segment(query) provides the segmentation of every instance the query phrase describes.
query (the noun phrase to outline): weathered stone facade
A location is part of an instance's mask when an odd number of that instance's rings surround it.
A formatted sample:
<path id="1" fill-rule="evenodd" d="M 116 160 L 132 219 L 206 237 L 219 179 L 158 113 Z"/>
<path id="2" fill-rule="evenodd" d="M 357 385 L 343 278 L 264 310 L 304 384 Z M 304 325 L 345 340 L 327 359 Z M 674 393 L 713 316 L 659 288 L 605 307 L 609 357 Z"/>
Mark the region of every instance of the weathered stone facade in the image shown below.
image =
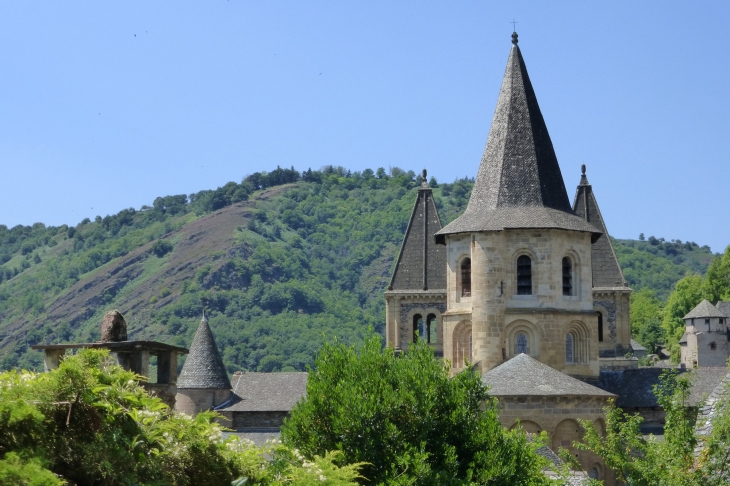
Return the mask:
<path id="1" fill-rule="evenodd" d="M 726 367 L 730 356 L 730 325 L 728 325 L 728 318 L 725 313 L 706 300 L 704 300 L 684 317 L 686 329 L 680 341 L 680 360 L 687 368 L 706 367 Z"/>

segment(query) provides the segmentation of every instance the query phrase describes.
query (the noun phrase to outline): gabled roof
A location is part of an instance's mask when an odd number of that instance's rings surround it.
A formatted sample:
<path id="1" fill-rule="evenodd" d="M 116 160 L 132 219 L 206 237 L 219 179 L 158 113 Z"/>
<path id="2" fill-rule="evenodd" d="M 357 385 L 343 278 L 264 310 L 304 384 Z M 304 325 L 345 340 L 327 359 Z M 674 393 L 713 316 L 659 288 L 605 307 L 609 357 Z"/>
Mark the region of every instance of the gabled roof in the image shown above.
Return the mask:
<path id="1" fill-rule="evenodd" d="M 467 208 L 463 214 L 438 233 L 437 241 L 442 242 L 446 234 L 481 231 L 497 231 L 509 228 L 555 228 L 588 232 L 598 235 L 599 230 L 574 214 L 570 204 L 556 156 L 517 42 L 517 35 L 513 33 L 513 42 L 484 153 Z"/>
<path id="2" fill-rule="evenodd" d="M 231 401 L 231 405 L 217 410 L 224 412 L 275 411 L 287 412 L 292 410 L 295 404 L 305 396 L 308 376 L 307 372 L 282 372 L 272 373 L 246 372 L 233 375 L 233 389 L 234 397 Z"/>
<path id="3" fill-rule="evenodd" d="M 718 301 L 715 307 L 723 313 L 726 317 L 730 318 L 730 302 L 728 301 Z"/>
<path id="4" fill-rule="evenodd" d="M 482 382 L 490 387 L 488 393 L 493 396 L 552 396 L 556 395 L 567 396 L 598 396 L 611 397 L 615 395 L 564 374 L 523 353 L 485 373 L 482 377 Z"/>
<path id="5" fill-rule="evenodd" d="M 708 300 L 705 299 L 700 303 L 686 315 L 682 318 L 685 319 L 700 318 L 704 318 L 725 317 L 725 314 L 717 308 L 711 304 Z"/>
<path id="6" fill-rule="evenodd" d="M 191 345 L 189 353 L 177 381 L 177 389 L 231 389 L 231 385 L 206 317 L 204 313 Z"/>
<path id="7" fill-rule="evenodd" d="M 419 190 L 390 283 L 387 290 L 446 290 L 446 249 L 434 243 L 434 236 L 442 227 L 431 189 L 426 181 L 426 170 L 424 169 L 422 177 L 423 181 Z"/>
<path id="8" fill-rule="evenodd" d="M 591 186 L 588 182 L 585 172 L 585 165 L 582 165 L 582 175 L 577 190 L 573 205 L 573 209 L 577 215 L 600 230 L 603 234 L 592 243 L 591 250 L 593 288 L 624 287 L 626 283 L 607 230 Z"/>

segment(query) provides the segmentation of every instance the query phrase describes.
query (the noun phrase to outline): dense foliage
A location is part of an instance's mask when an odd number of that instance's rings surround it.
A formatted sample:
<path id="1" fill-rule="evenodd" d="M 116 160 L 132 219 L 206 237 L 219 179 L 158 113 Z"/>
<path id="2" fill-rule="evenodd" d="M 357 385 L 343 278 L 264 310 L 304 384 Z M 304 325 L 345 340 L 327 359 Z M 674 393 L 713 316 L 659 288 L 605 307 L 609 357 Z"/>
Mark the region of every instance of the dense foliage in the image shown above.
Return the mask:
<path id="1" fill-rule="evenodd" d="M 326 452 L 307 461 L 296 451 L 275 443 L 259 448 L 234 436 L 223 441 L 221 427 L 214 422 L 216 413 L 204 412 L 193 418 L 173 413 L 157 398 L 150 397 L 137 381 L 138 377 L 115 364 L 106 351 L 84 350 L 65 359 L 57 370 L 40 374 L 13 371 L 0 374 L 0 483 L 5 484 L 59 485 L 68 483 L 84 485 L 127 485 L 134 484 L 167 485 L 235 484 L 262 485 L 355 484 L 359 465 L 337 466 L 342 454 Z"/>
<path id="2" fill-rule="evenodd" d="M 211 303 L 211 323 L 228 372 L 240 370 L 270 371 L 303 370 L 312 363 L 324 336 L 337 336 L 347 343 L 360 343 L 368 326 L 380 332 L 384 326 L 384 301 L 382 297 L 413 206 L 420 176 L 397 168 L 351 172 L 338 166 L 302 172 L 277 167 L 274 171 L 251 174 L 240 183 L 231 182 L 215 190 L 156 198 L 151 206 L 122 210 L 117 214 L 84 221 L 73 227 L 19 226 L 10 229 L 0 225 L 0 368 L 40 369 L 42 356 L 28 347 L 39 343 L 96 341 L 102 316 L 107 309 L 118 308 L 126 315 L 132 338 L 158 340 L 189 347 L 199 317 L 202 299 Z M 633 290 L 652 289 L 660 303 L 670 293 L 675 282 L 690 271 L 702 274 L 712 257 L 707 247 L 650 237 L 647 241 L 614 240 L 618 256 Z M 232 241 L 201 254 L 183 254 L 184 229 L 226 208 L 246 204 L 252 217 L 226 235 Z M 443 224 L 455 219 L 465 208 L 474 182 L 464 178 L 447 185 L 430 179 Z M 139 276 L 119 279 L 102 287 L 93 287 L 90 280 L 106 271 L 123 276 L 125 268 L 115 265 L 140 249 L 144 270 Z M 664 342 L 664 326 L 657 335 L 655 324 L 633 323 L 638 340 L 649 347 Z M 75 304 L 74 295 L 89 295 L 89 301 L 58 315 L 53 313 L 65 299 Z M 259 198 L 262 191 L 285 186 L 276 196 Z"/>
<path id="3" fill-rule="evenodd" d="M 688 406 L 690 384 L 687 379 L 680 377 L 673 371 L 666 371 L 654 391 L 660 405 L 666 413 L 666 423 L 664 437 L 660 440 L 652 436 L 646 438 L 640 433 L 641 416 L 629 414 L 611 404 L 606 408 L 606 433 L 603 437 L 589 421 L 580 421 L 586 432 L 582 444 L 575 444 L 580 448 L 590 450 L 602 457 L 606 465 L 615 471 L 619 479 L 629 485 L 644 486 L 703 486 L 728 484 L 730 461 L 730 394 L 726 393 L 715 405 L 715 412 L 711 418 L 712 430 L 708 435 L 699 436 L 695 429 L 695 417 L 693 409 Z"/>
<path id="4" fill-rule="evenodd" d="M 462 485 L 475 484 L 513 485 L 548 484 L 541 471 L 544 461 L 533 451 L 539 443 L 528 443 L 525 434 L 519 430 L 507 431 L 499 424 L 497 400 L 489 397 L 478 373 L 468 369 L 449 379 L 449 367 L 435 358 L 431 347 L 423 343 L 417 344 L 405 354 L 396 355 L 392 348 L 382 348 L 379 336 L 371 335 L 360 349 L 337 342 L 326 343 L 318 355 L 315 367 L 309 374 L 306 398 L 295 407 L 282 430 L 283 441 L 309 455 L 320 455 L 329 450 L 340 450 L 348 462 L 365 462 L 363 473 L 374 484 Z"/>

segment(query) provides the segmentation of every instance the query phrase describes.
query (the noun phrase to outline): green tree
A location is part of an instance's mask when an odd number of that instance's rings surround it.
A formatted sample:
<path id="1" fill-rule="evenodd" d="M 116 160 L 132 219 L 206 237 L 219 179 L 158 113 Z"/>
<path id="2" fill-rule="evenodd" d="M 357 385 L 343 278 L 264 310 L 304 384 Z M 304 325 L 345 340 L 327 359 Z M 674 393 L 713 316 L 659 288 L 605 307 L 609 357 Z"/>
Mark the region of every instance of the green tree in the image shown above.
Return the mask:
<path id="1" fill-rule="evenodd" d="M 700 303 L 703 297 L 703 280 L 700 275 L 692 274 L 686 276 L 677 282 L 675 288 L 670 295 L 664 310 L 664 314 L 662 323 L 665 333 L 665 340 L 671 353 L 673 361 L 677 362 L 679 358 L 679 347 L 678 342 L 684 332 L 685 324 L 682 318 L 699 303 Z"/>
<path id="2" fill-rule="evenodd" d="M 688 404 L 690 384 L 686 378 L 679 378 L 675 371 L 667 371 L 662 375 L 660 384 L 655 386 L 654 391 L 660 405 L 666 413 L 666 420 L 664 440 L 660 441 L 652 437 L 645 439 L 640 430 L 640 425 L 643 420 L 638 414 L 632 415 L 625 413 L 611 402 L 606 409 L 606 433 L 603 437 L 590 421 L 580 421 L 586 432 L 582 442 L 574 445 L 579 448 L 592 451 L 600 456 L 608 467 L 614 470 L 620 480 L 632 486 L 689 486 L 710 484 L 702 481 L 703 473 L 694 468 L 694 452 L 697 441 L 694 432 L 694 415 Z"/>
<path id="3" fill-rule="evenodd" d="M 730 245 L 724 251 L 723 255 L 714 259 L 708 268 L 705 278 L 703 288 L 703 292 L 705 296 L 710 302 L 715 303 L 720 300 L 730 300 Z"/>
<path id="4" fill-rule="evenodd" d="M 158 398 L 150 397 L 138 382 L 140 377 L 119 367 L 105 350 L 82 350 L 76 355 L 65 358 L 57 370 L 39 374 L 15 371 L 0 373 L 0 484 L 52 485 L 73 484 L 116 485 L 145 484 L 167 485 L 234 484 L 278 486 L 320 484 L 334 486 L 355 484 L 361 464 L 342 465 L 342 454 L 337 452 L 325 452 L 306 460 L 296 451 L 279 444 L 272 444 L 259 448 L 233 437 L 222 440 L 222 429 L 215 421 L 219 416 L 212 412 L 201 413 L 194 418 L 173 412 Z"/>
<path id="5" fill-rule="evenodd" d="M 363 473 L 369 484 L 419 484 L 428 485 L 495 484 L 508 485 L 549 484 L 542 472 L 543 460 L 533 452 L 538 443 L 529 443 L 521 430 L 507 431 L 500 426 L 496 400 L 490 397 L 476 372 L 467 369 L 450 379 L 448 366 L 434 358 L 432 348 L 422 343 L 415 344 L 406 354 L 396 355 L 391 348 L 382 349 L 379 335 L 370 335 L 361 349 L 335 342 L 324 344 L 309 375 L 306 398 L 297 404 L 282 429 L 283 442 L 299 449 L 305 456 L 321 455 L 328 450 L 341 450 L 347 462 L 365 462 Z"/>
<path id="6" fill-rule="evenodd" d="M 657 344 L 663 342 L 663 330 L 661 326 L 662 311 L 661 307 L 661 303 L 657 298 L 654 291 L 648 288 L 644 288 L 632 293 L 630 300 L 631 310 L 631 330 L 632 336 L 636 339 L 652 353 L 656 351 Z"/>

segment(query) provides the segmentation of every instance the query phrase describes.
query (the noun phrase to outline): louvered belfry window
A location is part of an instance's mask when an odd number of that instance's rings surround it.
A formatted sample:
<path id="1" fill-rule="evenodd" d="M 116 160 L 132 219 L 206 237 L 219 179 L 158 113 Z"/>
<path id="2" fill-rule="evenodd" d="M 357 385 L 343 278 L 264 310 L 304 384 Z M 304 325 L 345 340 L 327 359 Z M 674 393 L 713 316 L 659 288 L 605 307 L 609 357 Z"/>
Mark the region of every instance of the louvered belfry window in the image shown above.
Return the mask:
<path id="1" fill-rule="evenodd" d="M 461 264 L 461 281 L 462 291 L 461 293 L 462 297 L 471 297 L 471 262 L 470 258 L 465 258 Z"/>
<path id="2" fill-rule="evenodd" d="M 531 260 L 529 256 L 523 255 L 517 259 L 517 293 L 520 295 L 532 295 L 532 283 Z"/>
<path id="3" fill-rule="evenodd" d="M 572 295 L 572 265 L 570 260 L 567 256 L 562 259 L 562 269 L 563 295 L 568 296 Z"/>

